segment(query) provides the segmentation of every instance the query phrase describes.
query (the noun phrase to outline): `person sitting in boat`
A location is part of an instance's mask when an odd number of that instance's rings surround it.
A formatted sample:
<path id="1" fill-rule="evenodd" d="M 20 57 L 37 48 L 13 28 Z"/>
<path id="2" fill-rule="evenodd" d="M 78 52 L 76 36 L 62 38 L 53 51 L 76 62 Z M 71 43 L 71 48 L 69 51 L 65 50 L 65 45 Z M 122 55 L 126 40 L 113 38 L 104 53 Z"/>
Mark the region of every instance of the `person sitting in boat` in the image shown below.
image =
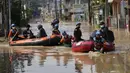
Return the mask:
<path id="1" fill-rule="evenodd" d="M 74 30 L 74 38 L 75 38 L 74 42 L 78 42 L 84 40 L 80 37 L 82 36 L 82 31 L 81 33 L 80 27 L 81 23 L 77 22 L 79 23 L 76 23 L 76 28 Z"/>
<path id="2" fill-rule="evenodd" d="M 100 24 L 100 31 L 103 38 L 105 38 L 104 30 L 106 27 L 104 22 L 100 22 L 99 26 Z M 93 39 L 96 35 L 97 30 L 95 30 L 95 32 L 94 30 L 90 36 L 90 40 L 94 40 Z"/>
<path id="3" fill-rule="evenodd" d="M 107 27 L 104 29 L 105 33 L 105 40 L 108 42 L 112 42 L 113 43 L 115 39 L 113 31 L 109 30 L 109 28 Z"/>
<path id="4" fill-rule="evenodd" d="M 8 38 L 10 41 L 14 41 L 19 39 L 18 34 L 19 34 L 17 28 L 16 30 L 16 25 L 14 24 L 11 25 L 11 30 L 9 31 Z"/>
<path id="5" fill-rule="evenodd" d="M 93 39 L 96 35 L 97 30 L 95 30 L 95 32 L 94 30 L 90 36 L 90 40 L 94 40 Z"/>
<path id="6" fill-rule="evenodd" d="M 65 31 L 62 33 L 63 37 L 61 40 L 61 44 L 62 43 L 65 45 L 71 46 L 71 40 L 73 40 L 73 37 L 70 35 L 65 32 L 67 31 Z"/>
<path id="7" fill-rule="evenodd" d="M 59 27 L 57 23 L 54 27 L 53 32 L 52 30 L 52 35 L 60 35 L 60 32 L 58 28 Z"/>
<path id="8" fill-rule="evenodd" d="M 59 26 L 59 19 L 56 18 L 56 20 L 55 18 L 51 24 L 54 29 L 56 24 L 57 25 Z"/>
<path id="9" fill-rule="evenodd" d="M 34 37 L 34 36 L 31 30 L 30 29 L 31 26 L 29 24 L 26 26 L 26 30 L 23 31 L 23 35 L 24 37 L 29 39 Z"/>
<path id="10" fill-rule="evenodd" d="M 103 44 L 105 43 L 105 39 L 102 37 L 101 32 L 102 31 L 98 30 L 96 32 L 96 36 L 93 38 L 94 42 L 94 51 L 98 51 L 103 52 Z"/>
<path id="11" fill-rule="evenodd" d="M 47 36 L 46 32 L 41 24 L 40 23 L 37 27 L 39 31 L 37 35 L 37 38 L 46 37 L 47 37 Z"/>
<path id="12" fill-rule="evenodd" d="M 106 27 L 104 22 L 101 22 L 100 26 L 100 30 L 102 33 L 103 38 L 108 42 L 114 42 L 115 39 L 114 34 L 111 30 L 109 30 L 107 26 Z"/>

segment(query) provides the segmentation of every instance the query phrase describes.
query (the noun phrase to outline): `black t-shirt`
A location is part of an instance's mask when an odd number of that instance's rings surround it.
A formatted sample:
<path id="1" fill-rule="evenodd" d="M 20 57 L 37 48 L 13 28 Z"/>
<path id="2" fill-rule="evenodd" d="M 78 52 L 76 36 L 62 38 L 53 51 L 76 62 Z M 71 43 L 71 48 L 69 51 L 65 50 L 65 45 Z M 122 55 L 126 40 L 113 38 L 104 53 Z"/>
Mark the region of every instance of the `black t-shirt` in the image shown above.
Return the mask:
<path id="1" fill-rule="evenodd" d="M 44 29 L 42 27 L 39 31 L 39 32 L 37 36 L 39 38 L 44 37 L 48 36 L 47 35 Z"/>
<path id="2" fill-rule="evenodd" d="M 75 28 L 74 31 L 74 37 L 77 38 L 81 38 L 82 34 L 81 30 L 79 29 L 81 28 Z"/>

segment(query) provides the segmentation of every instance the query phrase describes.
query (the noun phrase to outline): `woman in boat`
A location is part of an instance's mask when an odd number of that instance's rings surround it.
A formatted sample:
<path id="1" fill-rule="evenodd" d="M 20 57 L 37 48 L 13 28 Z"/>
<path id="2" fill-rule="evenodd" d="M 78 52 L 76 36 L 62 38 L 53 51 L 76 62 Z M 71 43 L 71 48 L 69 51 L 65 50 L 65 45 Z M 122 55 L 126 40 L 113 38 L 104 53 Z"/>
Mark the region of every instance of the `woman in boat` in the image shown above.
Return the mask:
<path id="1" fill-rule="evenodd" d="M 42 25 L 38 25 L 38 27 L 37 27 L 39 31 L 37 35 L 37 38 L 46 37 L 47 37 L 46 31 L 44 29 Z"/>
<path id="2" fill-rule="evenodd" d="M 11 30 L 9 32 L 8 38 L 10 41 L 14 41 L 19 39 L 18 34 L 19 34 L 17 28 L 16 30 L 16 25 L 14 24 L 11 25 Z"/>

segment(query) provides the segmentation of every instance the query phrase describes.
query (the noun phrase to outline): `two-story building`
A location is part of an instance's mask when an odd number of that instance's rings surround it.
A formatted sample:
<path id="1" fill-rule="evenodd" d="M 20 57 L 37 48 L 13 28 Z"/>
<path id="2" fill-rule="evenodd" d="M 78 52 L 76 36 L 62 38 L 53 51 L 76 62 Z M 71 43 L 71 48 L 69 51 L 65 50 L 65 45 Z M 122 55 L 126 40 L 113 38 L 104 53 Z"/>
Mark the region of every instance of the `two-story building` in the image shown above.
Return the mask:
<path id="1" fill-rule="evenodd" d="M 120 27 L 126 27 L 124 26 L 128 23 L 128 19 L 127 10 L 128 0 L 108 0 L 109 4 L 110 2 L 111 8 L 111 16 L 110 14 L 111 18 L 110 16 L 111 25 L 119 28 Z"/>

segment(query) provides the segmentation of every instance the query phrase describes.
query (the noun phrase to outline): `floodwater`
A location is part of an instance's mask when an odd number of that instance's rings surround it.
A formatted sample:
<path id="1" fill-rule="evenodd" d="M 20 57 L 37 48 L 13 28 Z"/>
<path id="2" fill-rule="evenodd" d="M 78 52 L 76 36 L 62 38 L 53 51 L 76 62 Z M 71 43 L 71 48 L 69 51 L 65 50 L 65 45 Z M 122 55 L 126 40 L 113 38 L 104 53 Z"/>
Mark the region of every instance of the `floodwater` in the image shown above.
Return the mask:
<path id="1" fill-rule="evenodd" d="M 105 54 L 93 53 L 93 54 L 79 53 L 63 52 L 59 51 L 55 51 L 44 49 L 45 48 L 39 49 L 35 49 L 31 48 L 27 49 L 23 48 L 22 49 L 18 49 L 18 47 L 13 48 L 7 49 L 4 48 L 0 50 L 0 73 L 53 73 L 51 72 L 56 73 L 129 73 L 130 71 L 130 57 L 129 59 L 130 53 L 126 52 L 122 53 L 118 53 L 114 54 L 113 53 Z M 99 55 L 100 56 L 94 56 L 94 54 Z"/>
<path id="2" fill-rule="evenodd" d="M 110 29 L 113 30 L 113 31 L 115 35 L 115 42 L 116 50 L 112 52 L 110 52 L 103 54 L 95 52 L 83 53 L 75 53 L 71 51 L 71 48 L 62 46 L 53 46 L 49 47 L 35 46 L 36 47 L 29 46 L 27 47 L 23 46 L 17 47 L 19 46 L 14 47 L 10 47 L 6 45 L 6 46 L 0 47 L 0 73 L 130 73 L 130 55 L 129 51 L 130 47 L 130 36 L 126 30 L 122 29 L 116 30 L 118 29 L 112 28 Z M 83 34 L 82 38 L 87 40 L 89 37 L 89 36 L 94 29 L 94 28 L 86 24 L 82 24 L 84 25 L 81 25 L 81 29 L 83 33 Z M 75 23 L 60 23 L 65 25 L 60 25 L 60 30 L 62 34 L 63 31 L 67 31 L 67 33 L 72 34 L 75 27 Z M 49 35 L 51 35 L 51 27 L 49 23 L 44 23 L 43 26 L 48 34 Z M 37 24 L 32 24 L 30 25 L 33 27 L 32 30 L 36 35 L 37 27 L 36 29 Z M 2 46 L 4 44 L 0 45 Z"/>

